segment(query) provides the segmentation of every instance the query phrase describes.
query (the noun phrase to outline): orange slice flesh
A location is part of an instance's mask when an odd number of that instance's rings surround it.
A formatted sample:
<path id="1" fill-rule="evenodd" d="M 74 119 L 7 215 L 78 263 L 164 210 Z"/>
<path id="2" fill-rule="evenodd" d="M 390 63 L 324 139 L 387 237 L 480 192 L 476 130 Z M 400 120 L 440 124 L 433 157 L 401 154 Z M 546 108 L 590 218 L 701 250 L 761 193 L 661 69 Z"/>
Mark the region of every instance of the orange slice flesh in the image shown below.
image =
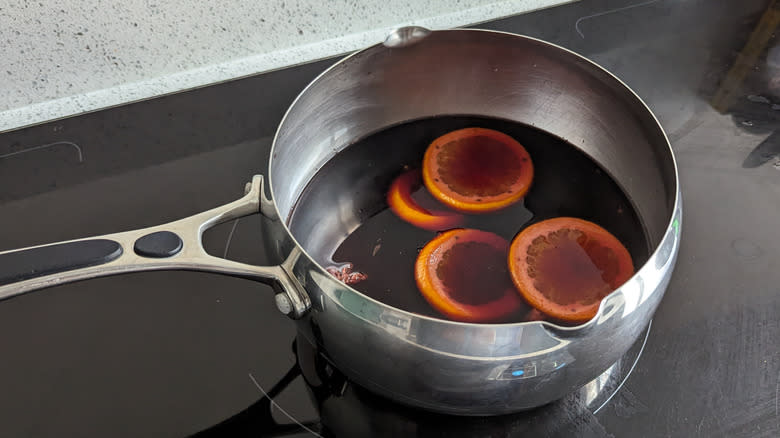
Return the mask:
<path id="1" fill-rule="evenodd" d="M 415 276 L 419 290 L 427 301 L 438 311 L 452 320 L 467 322 L 501 322 L 526 307 L 514 288 L 506 266 L 508 243 L 505 239 L 493 233 L 471 229 L 454 229 L 441 234 L 426 244 L 419 254 L 415 266 Z"/>
<path id="2" fill-rule="evenodd" d="M 511 277 L 517 289 L 529 304 L 543 313 L 562 321 L 580 323 L 585 322 L 594 317 L 603 298 L 626 282 L 634 273 L 633 262 L 627 249 L 615 236 L 596 224 L 578 218 L 561 217 L 545 220 L 530 226 L 517 235 L 510 246 L 508 264 Z"/>
<path id="3" fill-rule="evenodd" d="M 442 211 L 430 211 L 424 208 L 414 201 L 411 194 L 421 183 L 420 170 L 409 170 L 397 177 L 392 183 L 387 195 L 387 201 L 390 208 L 398 217 L 407 222 L 420 228 L 433 231 L 439 231 L 451 229 L 460 226 L 463 221 L 463 216 L 457 213 Z"/>
<path id="4" fill-rule="evenodd" d="M 423 161 L 423 180 L 430 193 L 442 203 L 458 211 L 469 213 L 483 213 L 495 211 L 506 207 L 522 199 L 530 188 L 534 173 L 532 161 L 526 149 L 518 142 L 510 136 L 495 130 L 474 127 L 454 131 L 437 138 L 430 144 L 425 153 Z"/>

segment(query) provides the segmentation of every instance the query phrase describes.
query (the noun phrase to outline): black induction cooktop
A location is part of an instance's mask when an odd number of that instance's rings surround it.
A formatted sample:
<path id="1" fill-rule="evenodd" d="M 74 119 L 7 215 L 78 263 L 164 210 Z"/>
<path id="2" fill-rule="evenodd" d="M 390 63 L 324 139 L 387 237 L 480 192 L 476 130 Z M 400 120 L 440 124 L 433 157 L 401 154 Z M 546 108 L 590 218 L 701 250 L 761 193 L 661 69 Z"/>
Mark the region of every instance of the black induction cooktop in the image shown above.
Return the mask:
<path id="1" fill-rule="evenodd" d="M 780 54 L 775 33 L 780 14 L 774 1 L 755 0 L 734 2 L 660 0 L 643 1 L 584 0 L 570 4 L 482 24 L 478 27 L 526 34 L 556 43 L 593 59 L 620 77 L 648 103 L 668 133 L 678 161 L 684 204 L 682 243 L 674 277 L 652 323 L 630 352 L 606 373 L 576 393 L 556 403 L 516 415 L 480 418 L 446 417 L 395 405 L 352 384 L 311 348 L 297 340 L 293 323 L 277 311 L 269 288 L 249 281 L 191 272 L 154 272 L 98 279 L 54 288 L 0 302 L 0 437 L 79 436 L 394 436 L 775 437 L 780 435 L 780 236 L 780 139 Z M 0 134 L 0 250 L 148 226 L 182 217 L 238 198 L 251 174 L 264 173 L 275 127 L 300 89 L 335 60 L 326 60 L 20 129 Z M 211 253 L 255 264 L 265 263 L 257 216 L 217 226 L 203 240 Z"/>

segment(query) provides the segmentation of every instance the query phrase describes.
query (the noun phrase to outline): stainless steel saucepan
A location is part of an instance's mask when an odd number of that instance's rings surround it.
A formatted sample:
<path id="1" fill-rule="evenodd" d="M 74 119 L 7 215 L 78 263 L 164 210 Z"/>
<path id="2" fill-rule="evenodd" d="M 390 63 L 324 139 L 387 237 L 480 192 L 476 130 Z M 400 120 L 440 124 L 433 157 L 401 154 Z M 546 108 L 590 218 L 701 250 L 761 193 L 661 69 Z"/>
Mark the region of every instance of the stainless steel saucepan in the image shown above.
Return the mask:
<path id="1" fill-rule="evenodd" d="M 360 385 L 402 403 L 450 414 L 485 415 L 508 413 L 543 405 L 570 393 L 605 371 L 629 348 L 649 322 L 670 280 L 680 241 L 681 201 L 675 160 L 664 132 L 648 108 L 628 87 L 604 69 L 575 53 L 536 39 L 505 33 L 475 30 L 430 31 L 415 27 L 395 30 L 384 42 L 342 59 L 312 82 L 295 100 L 280 125 L 274 141 L 268 176 L 271 198 L 264 196 L 263 177 L 255 176 L 242 199 L 189 218 L 151 228 L 0 253 L 0 299 L 67 282 L 108 275 L 147 270 L 198 270 L 249 278 L 274 285 L 277 307 L 296 321 L 300 336 L 317 346 L 336 367 Z M 520 122 L 547 131 L 575 145 L 609 172 L 633 203 L 652 248 L 651 255 L 627 283 L 604 299 L 594 319 L 578 327 L 563 327 L 545 321 L 504 324 L 466 324 L 417 315 L 385 305 L 337 281 L 310 255 L 355 229 L 360 223 L 355 200 L 341 195 L 319 201 L 338 205 L 338 215 L 321 215 L 314 206 L 302 206 L 312 226 L 297 227 L 307 232 L 291 233 L 288 221 L 298 199 L 313 175 L 340 150 L 371 133 L 405 121 L 444 115 L 484 116 Z M 201 244 L 201 232 L 217 223 L 258 212 L 266 217 L 262 232 L 267 246 L 280 263 L 274 266 L 252 266 L 207 255 Z"/>

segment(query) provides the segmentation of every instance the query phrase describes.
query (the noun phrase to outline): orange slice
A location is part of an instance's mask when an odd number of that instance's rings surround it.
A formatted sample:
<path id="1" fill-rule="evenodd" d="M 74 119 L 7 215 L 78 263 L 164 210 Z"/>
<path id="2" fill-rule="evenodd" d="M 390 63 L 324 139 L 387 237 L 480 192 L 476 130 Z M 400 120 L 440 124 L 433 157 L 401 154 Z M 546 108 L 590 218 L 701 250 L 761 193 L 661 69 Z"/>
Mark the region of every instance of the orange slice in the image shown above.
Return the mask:
<path id="1" fill-rule="evenodd" d="M 463 221 L 463 216 L 457 213 L 442 211 L 430 211 L 424 208 L 414 201 L 410 194 L 421 185 L 420 170 L 410 170 L 397 177 L 392 183 L 387 195 L 387 201 L 390 208 L 399 218 L 411 224 L 424 229 L 434 231 L 440 231 L 454 228 L 460 226 Z"/>
<path id="2" fill-rule="evenodd" d="M 471 229 L 454 229 L 441 234 L 427 243 L 419 254 L 415 266 L 415 276 L 419 290 L 427 301 L 438 311 L 451 319 L 466 322 L 497 322 L 502 321 L 515 314 L 525 306 L 514 288 L 506 266 L 508 243 L 505 239 L 493 233 Z"/>
<path id="3" fill-rule="evenodd" d="M 433 196 L 444 204 L 458 211 L 470 213 L 483 213 L 495 211 L 506 207 L 522 199 L 530 188 L 534 172 L 532 162 L 528 153 L 523 146 L 511 137 L 498 131 L 482 128 L 465 128 L 448 133 L 434 140 L 426 150 L 423 161 L 423 182 Z"/>
<path id="4" fill-rule="evenodd" d="M 575 218 L 561 217 L 545 220 L 530 226 L 517 235 L 510 246 L 508 264 L 512 280 L 520 293 L 531 306 L 552 317 L 562 321 L 582 323 L 594 317 L 603 298 L 626 282 L 635 273 L 630 253 L 619 240 L 603 228 L 591 222 Z"/>

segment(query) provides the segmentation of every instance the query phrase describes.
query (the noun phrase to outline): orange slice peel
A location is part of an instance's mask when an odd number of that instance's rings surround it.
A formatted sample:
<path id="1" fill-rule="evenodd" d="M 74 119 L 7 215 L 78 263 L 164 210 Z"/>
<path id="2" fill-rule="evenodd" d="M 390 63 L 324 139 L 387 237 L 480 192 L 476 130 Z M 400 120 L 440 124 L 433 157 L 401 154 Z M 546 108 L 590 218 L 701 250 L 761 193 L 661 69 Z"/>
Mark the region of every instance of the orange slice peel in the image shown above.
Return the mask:
<path id="1" fill-rule="evenodd" d="M 526 149 L 512 137 L 501 132 L 484 128 L 473 127 L 453 131 L 435 139 L 426 150 L 423 160 L 423 180 L 426 187 L 437 200 L 455 210 L 467 213 L 486 213 L 502 209 L 522 199 L 530 188 L 534 173 L 533 163 Z"/>
<path id="2" fill-rule="evenodd" d="M 602 299 L 630 279 L 634 272 L 633 262 L 627 249 L 616 237 L 597 224 L 577 218 L 560 217 L 545 220 L 527 227 L 512 240 L 508 255 L 508 265 L 512 280 L 520 294 L 530 305 L 545 314 L 564 322 L 581 323 L 586 322 L 595 316 Z"/>
<path id="3" fill-rule="evenodd" d="M 406 171 L 396 178 L 391 185 L 387 195 L 387 202 L 391 210 L 401 219 L 413 225 L 426 230 L 437 231 L 447 230 L 460 226 L 464 220 L 463 216 L 457 213 L 444 211 L 429 211 L 418 204 L 412 197 L 411 193 L 421 185 L 421 178 L 419 169 Z"/>
<path id="4" fill-rule="evenodd" d="M 452 320 L 479 323 L 502 322 L 528 308 L 515 290 L 506 267 L 508 241 L 493 233 L 472 229 L 455 229 L 444 232 L 426 244 L 419 254 L 415 264 L 415 276 L 418 288 L 425 299 L 438 311 Z"/>

